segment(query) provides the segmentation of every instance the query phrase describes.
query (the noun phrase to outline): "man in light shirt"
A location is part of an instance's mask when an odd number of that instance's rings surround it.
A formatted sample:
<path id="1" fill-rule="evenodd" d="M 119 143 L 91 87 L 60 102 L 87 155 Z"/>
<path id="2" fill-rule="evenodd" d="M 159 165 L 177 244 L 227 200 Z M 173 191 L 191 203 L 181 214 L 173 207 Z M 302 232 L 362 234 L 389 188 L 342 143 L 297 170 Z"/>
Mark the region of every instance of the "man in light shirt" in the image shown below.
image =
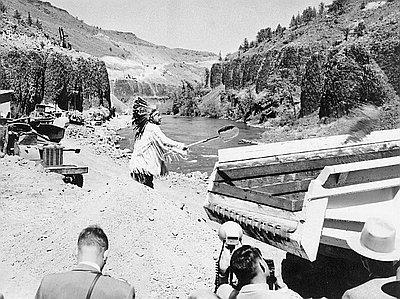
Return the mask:
<path id="1" fill-rule="evenodd" d="M 82 230 L 78 238 L 78 249 L 77 253 L 78 265 L 71 271 L 55 274 L 49 274 L 43 278 L 36 294 L 36 299 L 48 299 L 46 298 L 59 299 L 75 298 L 110 299 L 131 299 L 135 298 L 135 291 L 133 287 L 126 282 L 101 274 L 107 260 L 109 244 L 107 236 L 101 228 L 97 226 L 90 226 Z"/>

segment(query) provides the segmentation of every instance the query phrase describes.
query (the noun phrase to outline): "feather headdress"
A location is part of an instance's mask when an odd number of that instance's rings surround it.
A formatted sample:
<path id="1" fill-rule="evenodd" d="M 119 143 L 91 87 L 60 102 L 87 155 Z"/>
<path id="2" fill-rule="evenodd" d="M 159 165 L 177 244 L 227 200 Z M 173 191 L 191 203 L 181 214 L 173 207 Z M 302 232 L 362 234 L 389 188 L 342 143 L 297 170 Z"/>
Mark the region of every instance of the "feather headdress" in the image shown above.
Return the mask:
<path id="1" fill-rule="evenodd" d="M 141 137 L 143 133 L 146 126 L 150 120 L 150 117 L 152 113 L 156 111 L 156 108 L 149 105 L 148 102 L 140 97 L 137 97 L 133 104 L 132 111 L 132 122 L 133 128 L 135 132 L 135 139 L 137 139 Z"/>

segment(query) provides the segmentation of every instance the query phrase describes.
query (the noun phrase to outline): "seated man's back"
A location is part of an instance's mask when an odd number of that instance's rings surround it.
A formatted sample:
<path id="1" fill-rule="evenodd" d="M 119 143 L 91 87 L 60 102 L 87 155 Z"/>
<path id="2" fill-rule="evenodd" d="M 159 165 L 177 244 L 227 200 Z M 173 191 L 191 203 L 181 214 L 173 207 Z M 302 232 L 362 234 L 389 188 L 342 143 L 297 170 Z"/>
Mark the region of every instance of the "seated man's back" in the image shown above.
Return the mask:
<path id="1" fill-rule="evenodd" d="M 74 298 L 85 298 L 92 283 L 96 276 L 96 272 L 86 271 L 73 271 L 48 275 L 44 277 L 35 297 L 36 299 L 53 298 L 61 299 Z M 134 288 L 125 282 L 102 274 L 98 279 L 94 287 L 90 298 L 93 299 L 106 298 L 115 299 L 130 298 L 128 299 L 134 298 Z"/>
<path id="2" fill-rule="evenodd" d="M 43 278 L 37 291 L 35 299 L 65 299 L 69 298 L 104 299 L 131 299 L 135 298 L 135 289 L 125 281 L 118 280 L 102 274 L 101 272 L 105 265 L 108 257 L 108 238 L 102 229 L 97 226 L 90 226 L 82 230 L 78 238 L 77 259 L 79 264 L 71 271 L 48 275 Z"/>

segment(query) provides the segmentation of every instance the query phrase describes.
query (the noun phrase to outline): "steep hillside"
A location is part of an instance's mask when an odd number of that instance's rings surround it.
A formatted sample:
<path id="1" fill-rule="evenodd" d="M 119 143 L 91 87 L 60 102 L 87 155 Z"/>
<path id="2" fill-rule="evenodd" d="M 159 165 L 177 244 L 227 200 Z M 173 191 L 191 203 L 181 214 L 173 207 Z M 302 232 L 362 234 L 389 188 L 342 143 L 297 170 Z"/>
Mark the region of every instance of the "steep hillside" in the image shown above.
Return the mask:
<path id="1" fill-rule="evenodd" d="M 7 14 L 12 17 L 17 9 L 21 15 L 23 20 L 27 18 L 29 12 L 33 20 L 39 19 L 42 24 L 44 32 L 52 39 L 57 42 L 59 41 L 59 27 L 63 28 L 64 32 L 67 36 L 67 40 L 71 45 L 73 49 L 98 57 L 109 56 L 127 58 L 134 61 L 146 63 L 152 63 L 156 64 L 177 61 L 182 61 L 193 62 L 197 60 L 207 60 L 217 57 L 212 53 L 181 49 L 171 49 L 164 46 L 159 46 L 138 38 L 134 33 L 104 30 L 96 26 L 91 26 L 76 17 L 71 16 L 67 11 L 56 7 L 47 2 L 38 0 L 1 0 L 7 7 Z"/>
<path id="2" fill-rule="evenodd" d="M 377 2 L 361 0 L 354 1 L 346 0 L 336 0 L 328 7 L 313 18 L 294 25 L 287 29 L 277 28 L 269 37 L 262 41 L 255 41 L 216 64 L 211 68 L 211 88 L 223 83 L 228 91 L 222 101 L 229 102 L 233 109 L 243 110 L 244 119 L 249 117 L 263 123 L 270 118 L 278 119 L 280 124 L 294 121 L 297 117 L 319 113 L 319 117 L 340 117 L 349 113 L 353 107 L 368 103 L 380 106 L 385 105 L 385 111 L 394 109 L 398 116 L 400 85 L 400 1 L 381 1 Z M 249 90 L 248 96 L 240 96 L 241 89 Z M 389 126 L 399 126 L 399 121 Z"/>
<path id="3" fill-rule="evenodd" d="M 105 63 L 98 59 L 86 53 L 67 50 L 54 43 L 42 29 L 40 22 L 24 19 L 20 16 L 15 17 L 0 13 L 0 89 L 11 89 L 15 91 L 11 109 L 12 118 L 27 115 L 34 109 L 36 104 L 41 103 L 57 104 L 61 109 L 76 109 L 80 110 L 101 105 L 107 108 L 111 108 L 109 79 Z"/>
<path id="4" fill-rule="evenodd" d="M 175 86 L 180 85 L 182 78 L 192 83 L 204 81 L 205 75 L 205 67 L 216 61 L 217 56 L 213 53 L 182 49 L 172 49 L 154 44 L 141 39 L 133 33 L 104 30 L 96 26 L 91 26 L 76 17 L 71 16 L 67 11 L 53 6 L 48 2 L 37 0 L 1 0 L 7 8 L 3 18 L 12 24 L 13 33 L 28 36 L 23 38 L 25 43 L 31 38 L 35 36 L 34 41 L 28 41 L 40 48 L 41 42 L 50 43 L 54 46 L 63 46 L 68 55 L 79 55 L 88 54 L 99 58 L 105 62 L 110 80 L 122 80 L 126 79 L 135 81 L 139 84 L 153 85 L 153 91 L 156 85 Z M 37 20 L 40 25 L 40 34 L 32 33 L 32 28 L 25 29 L 22 27 L 35 27 Z M 176 67 L 176 63 L 192 64 L 192 68 L 182 71 L 182 67 Z M 33 26 L 20 26 L 28 24 L 28 15 L 29 13 L 33 22 Z M 155 93 L 150 96 L 162 96 L 164 95 Z M 20 18 L 16 18 L 16 10 L 20 14 Z M 41 36 L 39 41 L 37 35 Z"/>

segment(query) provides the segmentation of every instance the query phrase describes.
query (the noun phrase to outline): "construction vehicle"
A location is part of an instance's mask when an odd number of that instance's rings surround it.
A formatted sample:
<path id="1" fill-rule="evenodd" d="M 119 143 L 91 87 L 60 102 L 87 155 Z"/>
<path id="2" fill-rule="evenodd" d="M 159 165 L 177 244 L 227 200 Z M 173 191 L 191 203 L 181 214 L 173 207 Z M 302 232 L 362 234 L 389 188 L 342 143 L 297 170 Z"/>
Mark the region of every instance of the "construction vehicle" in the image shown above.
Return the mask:
<path id="1" fill-rule="evenodd" d="M 11 123 L 6 126 L 6 131 L 4 141 L 5 146 L 3 150 L 6 154 L 13 155 L 17 155 L 42 165 L 48 171 L 63 174 L 65 183 L 71 183 L 81 187 L 83 186 L 83 174 L 88 173 L 88 167 L 84 166 L 68 165 L 64 165 L 64 153 L 70 151 L 75 153 L 79 153 L 81 149 L 65 149 L 65 147 L 56 142 L 52 142 L 49 137 L 44 134 L 38 134 L 28 123 Z"/>
<path id="2" fill-rule="evenodd" d="M 220 223 L 231 221 L 238 223 L 245 234 L 259 241 L 282 250 L 287 253 L 281 264 L 281 274 L 287 286 L 307 298 L 341 298 L 344 291 L 365 282 L 369 276 L 363 266 L 359 255 L 349 248 L 346 240 L 357 238 L 368 218 L 377 217 L 390 221 L 400 233 L 400 218 L 398 214 L 400 210 L 400 129 L 373 132 L 360 141 L 348 143 L 350 135 L 343 135 L 224 149 L 218 151 L 218 160 L 210 177 L 206 203 L 204 207 L 210 219 Z M 387 277 L 395 275 L 393 264 L 381 262 L 382 273 Z M 268 246 L 263 246 L 265 256 L 268 257 Z"/>
<path id="3" fill-rule="evenodd" d="M 400 190 L 400 129 L 375 131 L 359 142 L 345 143 L 349 135 L 342 135 L 225 149 L 218 150 L 218 159 L 210 178 L 205 209 L 210 219 L 219 222 L 234 221 L 241 225 L 245 234 L 313 263 L 319 254 L 333 257 L 353 259 L 355 254 L 349 248 L 346 241 L 348 237 L 361 231 L 366 220 L 370 217 L 380 217 L 392 220 L 400 233 Z"/>
<path id="4" fill-rule="evenodd" d="M 42 165 L 48 171 L 63 174 L 65 182 L 74 184 L 80 187 L 83 187 L 83 174 L 88 173 L 88 166 L 64 165 L 64 152 L 71 151 L 79 154 L 80 149 L 66 149 L 59 143 L 64 136 L 65 129 L 51 124 L 54 119 L 45 114 L 47 105 L 37 105 L 34 118 L 30 117 L 24 117 L 16 119 L 8 118 L 0 116 L 0 152 L 10 155 L 18 155 Z M 10 115 L 10 103 L 12 99 L 13 90 L 7 91 L 0 91 L 0 100 L 2 111 L 6 114 Z"/>

